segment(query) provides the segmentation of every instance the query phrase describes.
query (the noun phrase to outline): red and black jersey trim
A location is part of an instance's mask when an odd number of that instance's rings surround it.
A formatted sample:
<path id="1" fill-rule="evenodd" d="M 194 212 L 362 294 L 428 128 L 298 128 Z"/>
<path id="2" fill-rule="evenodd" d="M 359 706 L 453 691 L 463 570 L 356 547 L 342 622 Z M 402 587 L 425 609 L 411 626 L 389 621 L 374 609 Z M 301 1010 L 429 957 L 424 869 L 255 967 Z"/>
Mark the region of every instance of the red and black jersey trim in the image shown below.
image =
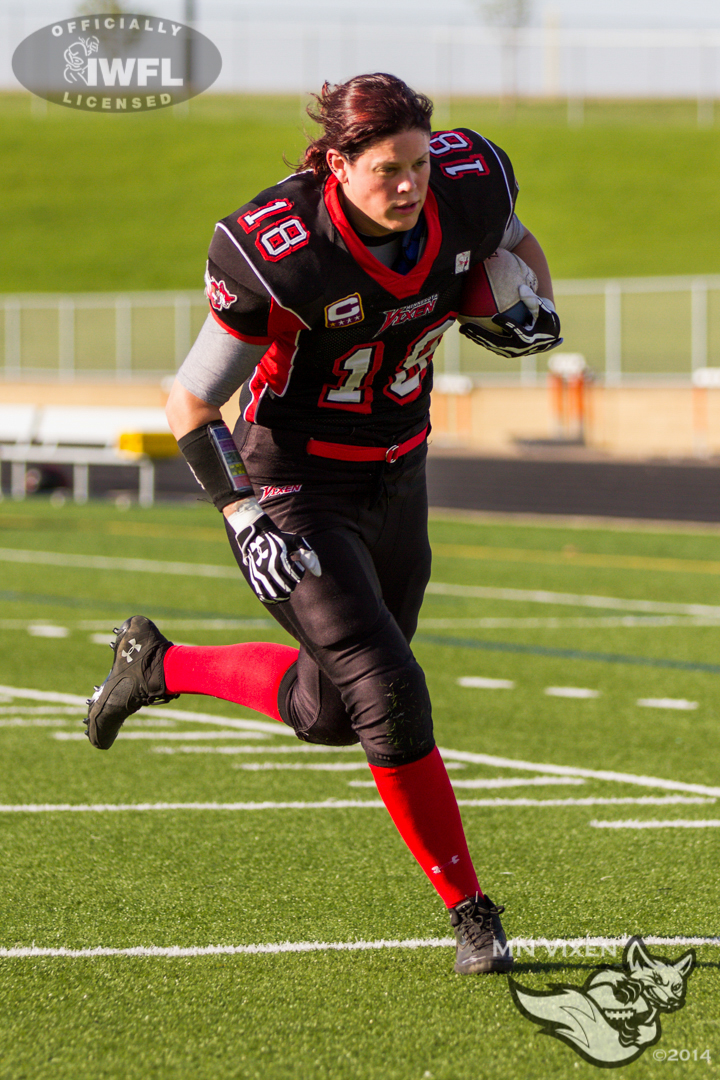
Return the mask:
<path id="1" fill-rule="evenodd" d="M 427 222 L 428 236 L 424 251 L 416 266 L 406 275 L 399 274 L 381 263 L 362 242 L 347 220 L 341 206 L 338 194 L 339 182 L 333 174 L 325 183 L 324 200 L 332 221 L 340 233 L 351 255 L 364 271 L 388 292 L 398 299 L 404 299 L 420 292 L 431 270 L 440 250 L 442 239 L 437 203 L 432 190 L 428 189 L 423 211 Z"/>

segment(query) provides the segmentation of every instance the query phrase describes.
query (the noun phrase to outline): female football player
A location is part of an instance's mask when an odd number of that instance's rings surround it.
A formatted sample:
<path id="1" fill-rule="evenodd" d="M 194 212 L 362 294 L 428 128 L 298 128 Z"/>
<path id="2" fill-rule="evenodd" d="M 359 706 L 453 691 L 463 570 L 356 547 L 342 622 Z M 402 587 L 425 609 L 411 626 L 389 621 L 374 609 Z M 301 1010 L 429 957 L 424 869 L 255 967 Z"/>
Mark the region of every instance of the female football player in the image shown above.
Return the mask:
<path id="1" fill-rule="evenodd" d="M 216 224 L 205 275 L 211 314 L 173 384 L 167 407 L 168 422 L 191 469 L 224 518 L 233 553 L 252 590 L 297 643 L 297 647 L 262 642 L 210 648 L 174 646 L 145 617 L 133 616 L 117 631 L 113 669 L 89 702 L 88 735 L 94 746 L 109 749 L 125 719 L 142 706 L 187 693 L 211 695 L 248 706 L 291 726 L 301 740 L 330 746 L 361 743 L 382 799 L 403 839 L 448 908 L 457 940 L 456 972 L 507 971 L 513 963 L 495 904 L 482 892 L 469 854 L 454 793 L 435 742 L 427 683 L 410 647 L 430 570 L 425 467 L 433 352 L 457 315 L 467 272 L 502 246 L 518 253 L 539 279 L 530 322 L 506 324 L 498 334 L 464 327 L 484 345 L 511 356 L 556 345 L 559 333 L 547 263 L 539 244 L 515 216 L 516 181 L 505 152 L 470 129 L 431 132 L 432 103 L 394 76 L 375 73 L 323 88 L 309 114 L 322 127 L 295 174 L 264 191 Z M 222 420 L 220 409 L 240 389 L 240 419 L 232 435 Z"/>

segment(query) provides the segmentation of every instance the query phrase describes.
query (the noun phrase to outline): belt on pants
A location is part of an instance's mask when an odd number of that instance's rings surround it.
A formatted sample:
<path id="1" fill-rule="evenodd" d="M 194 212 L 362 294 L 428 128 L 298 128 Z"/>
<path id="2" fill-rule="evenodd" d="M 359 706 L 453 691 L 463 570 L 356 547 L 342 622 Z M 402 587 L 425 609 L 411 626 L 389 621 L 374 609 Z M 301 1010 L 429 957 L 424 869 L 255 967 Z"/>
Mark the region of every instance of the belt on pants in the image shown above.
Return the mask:
<path id="1" fill-rule="evenodd" d="M 307 453 L 314 456 L 339 460 L 354 461 L 384 461 L 388 463 L 392 463 L 418 446 L 425 440 L 428 430 L 427 425 L 422 431 L 404 442 L 388 447 L 360 446 L 338 443 L 326 442 L 310 438 L 307 443 L 306 448 Z"/>

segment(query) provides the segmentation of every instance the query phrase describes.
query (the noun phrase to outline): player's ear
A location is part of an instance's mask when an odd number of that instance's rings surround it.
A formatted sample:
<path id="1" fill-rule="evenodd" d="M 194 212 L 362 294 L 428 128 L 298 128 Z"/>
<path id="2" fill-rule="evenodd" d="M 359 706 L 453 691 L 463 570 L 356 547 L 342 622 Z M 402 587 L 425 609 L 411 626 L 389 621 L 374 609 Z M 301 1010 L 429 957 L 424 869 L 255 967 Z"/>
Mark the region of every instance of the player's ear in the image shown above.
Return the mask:
<path id="1" fill-rule="evenodd" d="M 338 179 L 342 183 L 347 182 L 347 160 L 342 154 L 331 147 L 326 154 L 326 160 L 331 171 Z"/>

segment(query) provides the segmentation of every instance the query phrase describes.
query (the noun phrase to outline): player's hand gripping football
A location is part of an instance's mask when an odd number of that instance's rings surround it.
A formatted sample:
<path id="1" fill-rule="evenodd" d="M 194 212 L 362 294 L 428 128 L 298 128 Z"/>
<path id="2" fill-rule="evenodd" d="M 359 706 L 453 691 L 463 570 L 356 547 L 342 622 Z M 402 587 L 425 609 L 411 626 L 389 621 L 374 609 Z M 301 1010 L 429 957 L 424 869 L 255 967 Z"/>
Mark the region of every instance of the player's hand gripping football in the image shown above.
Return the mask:
<path id="1" fill-rule="evenodd" d="M 514 357 L 551 350 L 561 344 L 563 340 L 560 336 L 560 321 L 553 304 L 549 299 L 539 297 L 526 285 L 519 285 L 518 292 L 528 312 L 528 320 L 521 322 L 504 314 L 497 314 L 493 319 L 504 332 L 494 333 L 484 327 L 468 322 L 460 326 L 460 332 L 482 346 L 499 355 L 507 357 Z"/>
<path id="2" fill-rule="evenodd" d="M 250 584 L 259 599 L 266 604 L 285 603 L 308 569 L 315 576 L 321 576 L 321 568 L 316 554 L 303 537 L 280 530 L 268 515 L 264 513 L 254 497 L 245 500 L 227 519 L 236 534 L 245 565 L 248 569 Z"/>

